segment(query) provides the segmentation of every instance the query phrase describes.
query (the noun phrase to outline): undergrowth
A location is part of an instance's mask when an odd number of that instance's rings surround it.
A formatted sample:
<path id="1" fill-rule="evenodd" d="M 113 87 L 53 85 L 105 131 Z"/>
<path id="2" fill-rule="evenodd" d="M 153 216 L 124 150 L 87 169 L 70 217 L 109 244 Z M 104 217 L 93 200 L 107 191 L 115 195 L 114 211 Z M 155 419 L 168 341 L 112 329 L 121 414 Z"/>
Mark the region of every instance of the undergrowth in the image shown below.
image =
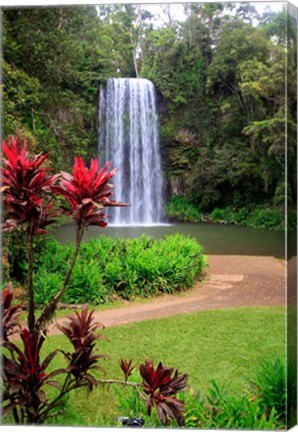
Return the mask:
<path id="1" fill-rule="evenodd" d="M 237 224 L 253 228 L 257 228 L 281 231 L 285 229 L 284 215 L 277 209 L 269 207 L 265 208 L 258 208 L 250 206 L 242 208 L 237 209 L 230 206 L 222 208 L 215 208 L 211 213 L 209 217 L 211 221 L 216 222 L 223 222 L 231 224 Z"/>
<path id="2" fill-rule="evenodd" d="M 210 222 L 232 224 L 247 226 L 253 228 L 257 228 L 281 231 L 285 230 L 285 220 L 283 212 L 276 207 L 258 207 L 252 203 L 244 207 L 235 207 L 231 205 L 223 207 L 217 207 L 208 213 L 204 213 L 186 197 L 179 195 L 174 195 L 169 202 L 165 205 L 165 214 L 169 220 L 176 222 L 190 222 L 194 223 L 203 222 Z M 288 226 L 289 230 L 296 229 L 297 217 L 295 211 L 290 211 L 288 217 Z"/>
<path id="3" fill-rule="evenodd" d="M 169 202 L 165 205 L 165 213 L 171 220 L 181 222 L 191 222 L 196 223 L 201 220 L 201 213 L 199 209 L 195 206 L 184 196 L 174 195 Z"/>
<path id="4" fill-rule="evenodd" d="M 221 386 L 213 379 L 206 388 L 187 391 L 180 394 L 179 399 L 183 401 L 185 405 L 184 417 L 186 428 L 256 430 L 272 430 L 285 428 L 286 422 L 286 403 L 285 360 L 279 357 L 262 361 L 255 371 L 255 378 L 251 383 L 249 395 L 246 388 L 241 397 L 236 397 L 230 394 L 227 386 Z M 140 399 L 137 392 L 133 387 L 129 392 L 121 393 L 118 388 L 114 387 L 121 413 L 125 416 L 145 418 L 145 427 L 163 427 L 155 413 L 150 417 L 146 416 L 146 407 L 144 401 Z M 178 427 L 174 420 L 170 426 Z"/>

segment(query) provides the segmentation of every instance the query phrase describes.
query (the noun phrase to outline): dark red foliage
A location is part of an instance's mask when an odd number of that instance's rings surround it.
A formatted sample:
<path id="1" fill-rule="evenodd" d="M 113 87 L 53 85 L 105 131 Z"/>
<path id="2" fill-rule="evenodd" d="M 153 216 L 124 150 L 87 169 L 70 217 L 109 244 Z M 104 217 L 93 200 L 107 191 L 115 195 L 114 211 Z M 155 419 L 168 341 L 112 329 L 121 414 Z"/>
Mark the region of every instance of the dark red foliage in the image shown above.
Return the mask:
<path id="1" fill-rule="evenodd" d="M 2 302 L 1 306 L 2 318 L 2 336 L 4 341 L 8 341 L 8 337 L 16 331 L 16 328 L 20 326 L 18 322 L 18 318 L 21 312 L 22 308 L 21 304 L 14 305 L 12 304 L 13 298 L 13 292 L 11 283 L 8 283 L 2 291 Z"/>
<path id="2" fill-rule="evenodd" d="M 120 366 L 125 376 L 125 381 L 127 382 L 129 377 L 131 376 L 132 372 L 135 367 L 136 366 L 132 366 L 132 360 L 128 361 L 125 360 L 121 358 L 120 361 Z"/>
<path id="3" fill-rule="evenodd" d="M 23 343 L 22 349 L 11 342 L 5 342 L 4 347 L 11 353 L 11 359 L 3 354 L 3 381 L 5 385 L 4 401 L 8 402 L 4 407 L 4 415 L 6 415 L 16 407 L 20 407 L 26 411 L 29 421 L 34 422 L 41 408 L 45 406 L 46 402 L 46 397 L 44 391 L 40 388 L 45 384 L 59 387 L 58 382 L 50 380 L 56 375 L 66 371 L 61 369 L 48 374 L 45 372 L 48 366 L 58 351 L 53 352 L 46 357 L 42 363 L 40 360 L 40 353 L 45 337 L 45 336 L 37 332 L 31 334 L 28 329 L 24 328 L 20 332 L 21 339 Z"/>
<path id="4" fill-rule="evenodd" d="M 109 172 L 110 163 L 107 163 L 103 168 L 98 171 L 99 168 L 97 159 L 91 159 L 90 170 L 86 167 L 82 158 L 76 157 L 73 169 L 73 175 L 64 172 L 61 174 L 62 178 L 60 185 L 52 187 L 52 191 L 64 197 L 72 208 L 65 211 L 75 220 L 79 227 L 94 225 L 105 227 L 108 223 L 104 221 L 105 217 L 104 207 L 109 206 L 126 206 L 127 204 L 109 200 L 112 194 L 113 185 L 107 182 L 118 172 L 116 168 Z"/>
<path id="5" fill-rule="evenodd" d="M 3 225 L 3 229 L 11 229 L 22 224 L 28 224 L 31 235 L 41 234 L 46 232 L 45 227 L 54 222 L 57 215 L 52 209 L 52 202 L 45 202 L 45 192 L 50 191 L 50 187 L 55 183 L 58 175 L 47 175 L 48 168 L 39 168 L 49 154 L 42 155 L 41 152 L 30 161 L 28 154 L 26 140 L 24 140 L 22 149 L 19 137 L 11 137 L 8 142 L 2 141 L 2 149 L 4 154 L 1 181 L 1 191 L 3 192 L 4 202 L 8 209 L 6 221 Z"/>
<path id="6" fill-rule="evenodd" d="M 91 390 L 97 383 L 96 379 L 89 373 L 89 369 L 95 369 L 102 370 L 102 368 L 96 365 L 98 359 L 106 357 L 105 355 L 95 355 L 94 353 L 95 343 L 98 338 L 103 337 L 96 333 L 96 329 L 103 326 L 98 323 L 94 323 L 93 312 L 88 313 L 88 307 L 86 304 L 82 309 L 81 315 L 75 311 L 75 315 L 67 318 L 70 320 L 62 325 L 58 325 L 58 327 L 67 337 L 72 344 L 75 350 L 73 353 L 67 353 L 63 352 L 70 362 L 67 369 L 76 379 L 78 383 L 84 381 Z"/>
<path id="7" fill-rule="evenodd" d="M 184 410 L 184 403 L 174 396 L 178 393 L 187 390 L 188 387 L 186 374 L 179 374 L 178 371 L 171 368 L 164 367 L 160 361 L 156 369 L 154 369 L 153 361 L 151 359 L 140 366 L 140 373 L 143 379 L 142 385 L 144 391 L 149 397 L 147 401 L 147 411 L 150 416 L 152 407 L 156 406 L 159 418 L 163 425 L 167 425 L 170 418 L 171 419 L 176 419 L 181 427 L 184 423 L 184 418 L 182 413 Z"/>

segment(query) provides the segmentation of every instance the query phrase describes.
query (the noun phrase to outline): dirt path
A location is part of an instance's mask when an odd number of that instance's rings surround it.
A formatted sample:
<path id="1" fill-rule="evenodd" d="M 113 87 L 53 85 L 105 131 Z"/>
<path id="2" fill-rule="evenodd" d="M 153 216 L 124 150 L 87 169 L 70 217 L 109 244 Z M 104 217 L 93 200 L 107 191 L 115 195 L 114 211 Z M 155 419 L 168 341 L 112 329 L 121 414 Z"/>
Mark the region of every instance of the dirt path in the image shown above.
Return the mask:
<path id="1" fill-rule="evenodd" d="M 95 316 L 96 320 L 108 327 L 146 320 L 203 310 L 209 310 L 223 308 L 254 306 L 281 306 L 285 304 L 285 263 L 272 257 L 232 256 L 209 255 L 208 260 L 209 265 L 205 279 L 202 283 L 198 282 L 194 288 L 182 294 L 173 296 L 163 296 L 153 299 L 149 302 L 137 304 L 129 304 L 122 307 L 114 308 L 102 311 L 96 311 Z M 60 333 L 55 324 L 50 327 L 50 334 L 56 334 Z M 57 323 L 62 323 L 66 318 L 57 318 Z"/>

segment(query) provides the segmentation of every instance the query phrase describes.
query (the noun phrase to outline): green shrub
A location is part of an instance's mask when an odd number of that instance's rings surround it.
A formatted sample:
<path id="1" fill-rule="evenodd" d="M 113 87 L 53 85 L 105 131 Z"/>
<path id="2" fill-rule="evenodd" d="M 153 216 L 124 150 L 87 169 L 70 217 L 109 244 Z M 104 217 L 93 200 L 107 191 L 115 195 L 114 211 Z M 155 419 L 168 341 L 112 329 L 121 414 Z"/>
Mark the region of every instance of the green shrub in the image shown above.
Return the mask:
<path id="1" fill-rule="evenodd" d="M 284 422 L 286 421 L 286 368 L 285 359 L 281 359 L 280 357 L 276 357 L 275 359 L 263 360 L 256 371 L 256 377 L 252 384 L 255 388 L 256 394 L 260 404 L 266 412 L 270 412 L 274 408 L 279 416 L 280 420 Z"/>
<path id="2" fill-rule="evenodd" d="M 117 397 L 117 401 L 119 405 L 119 413 L 124 417 L 138 418 L 142 418 L 145 420 L 144 427 L 147 428 L 162 428 L 164 427 L 160 421 L 157 414 L 153 411 L 150 416 L 148 416 L 145 402 L 139 396 L 139 394 L 136 389 L 132 388 L 123 389 L 113 385 L 113 389 Z M 172 420 L 171 425 L 178 426 L 176 422 Z M 133 378 L 136 376 L 134 375 L 131 381 L 137 382 Z"/>
<path id="3" fill-rule="evenodd" d="M 221 222 L 223 221 L 228 223 L 229 221 L 230 223 L 230 211 L 227 210 L 227 208 L 215 208 L 210 215 L 210 219 L 213 221 L 217 222 Z"/>
<path id="4" fill-rule="evenodd" d="M 257 208 L 253 209 L 251 205 L 243 208 L 236 209 L 231 206 L 221 208 L 216 208 L 211 212 L 210 216 L 210 220 L 216 222 L 226 223 L 233 224 L 238 224 L 255 228 L 259 228 L 279 230 L 284 230 L 284 218 L 282 213 L 278 209 L 274 208 Z"/>
<path id="5" fill-rule="evenodd" d="M 201 219 L 201 213 L 198 208 L 193 205 L 185 196 L 174 195 L 169 202 L 165 205 L 165 212 L 168 217 L 177 221 L 182 222 L 191 222 L 198 223 Z"/>
<path id="6" fill-rule="evenodd" d="M 115 297 L 120 297 L 128 300 L 137 297 L 149 297 L 160 294 L 182 291 L 192 286 L 197 278 L 201 277 L 204 268 L 206 264 L 201 245 L 195 240 L 178 234 L 168 236 L 163 240 L 155 240 L 146 236 L 127 240 L 102 236 L 82 244 L 68 287 L 61 300 L 66 303 L 87 303 L 98 304 L 110 301 Z M 35 298 L 37 303 L 46 303 L 58 292 L 67 269 L 67 265 L 73 246 L 63 246 L 51 240 L 35 274 L 36 294 Z"/>
<path id="7" fill-rule="evenodd" d="M 214 221 L 219 221 L 234 224 L 239 224 L 246 225 L 246 221 L 250 213 L 251 209 L 247 207 L 236 209 L 230 206 L 226 206 L 228 207 L 220 208 L 215 208 L 210 215 L 211 220 Z"/>
<path id="8" fill-rule="evenodd" d="M 265 208 L 261 209 L 256 209 L 252 212 L 247 221 L 247 225 L 254 228 L 258 228 L 273 229 L 280 230 L 284 229 L 284 218 L 282 214 L 279 210 L 272 208 Z"/>
<path id="9" fill-rule="evenodd" d="M 176 136 L 178 131 L 177 122 L 173 120 L 168 120 L 166 124 L 162 124 L 160 127 L 160 132 L 161 142 L 168 144 L 173 142 L 176 140 Z"/>
<path id="10" fill-rule="evenodd" d="M 259 403 L 258 400 L 254 400 L 244 395 L 237 398 L 230 395 L 222 389 L 212 380 L 210 387 L 204 393 L 194 392 L 184 393 L 181 398 L 185 402 L 186 410 L 184 414 L 185 420 L 185 426 L 191 428 L 226 429 L 237 429 L 241 430 L 246 429 L 250 430 L 257 429 L 262 430 L 267 429 L 275 429 L 279 424 L 279 419 L 274 407 L 267 413 Z"/>
<path id="11" fill-rule="evenodd" d="M 62 274 L 53 270 L 53 272 L 48 270 L 42 266 L 35 275 L 34 280 L 34 287 L 35 291 L 34 292 L 35 302 L 38 304 L 45 304 L 53 297 L 58 293 L 62 285 L 64 279 Z"/>
<path id="12" fill-rule="evenodd" d="M 78 260 L 74 267 L 68 288 L 65 292 L 63 299 L 65 303 L 76 304 L 89 303 L 95 305 L 109 301 L 111 294 L 107 286 L 102 284 L 102 277 L 98 263 L 93 259 L 91 259 L 87 262 Z"/>

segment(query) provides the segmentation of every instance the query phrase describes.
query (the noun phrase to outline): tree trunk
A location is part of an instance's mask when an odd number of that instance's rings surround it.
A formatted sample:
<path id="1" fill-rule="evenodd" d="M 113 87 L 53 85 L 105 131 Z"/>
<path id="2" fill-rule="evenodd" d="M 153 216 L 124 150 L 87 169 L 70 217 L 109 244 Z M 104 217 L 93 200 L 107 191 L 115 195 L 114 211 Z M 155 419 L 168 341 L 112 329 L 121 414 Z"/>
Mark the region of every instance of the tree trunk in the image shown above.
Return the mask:
<path id="1" fill-rule="evenodd" d="M 33 260 L 34 258 L 33 253 L 34 255 L 33 248 L 33 239 L 31 233 L 31 227 L 29 227 L 29 230 L 27 236 L 26 246 L 27 250 L 28 266 L 27 285 L 29 301 L 28 323 L 28 327 L 30 332 L 33 333 L 35 329 L 35 306 L 34 299 L 33 280 L 32 275 L 33 277 Z"/>

